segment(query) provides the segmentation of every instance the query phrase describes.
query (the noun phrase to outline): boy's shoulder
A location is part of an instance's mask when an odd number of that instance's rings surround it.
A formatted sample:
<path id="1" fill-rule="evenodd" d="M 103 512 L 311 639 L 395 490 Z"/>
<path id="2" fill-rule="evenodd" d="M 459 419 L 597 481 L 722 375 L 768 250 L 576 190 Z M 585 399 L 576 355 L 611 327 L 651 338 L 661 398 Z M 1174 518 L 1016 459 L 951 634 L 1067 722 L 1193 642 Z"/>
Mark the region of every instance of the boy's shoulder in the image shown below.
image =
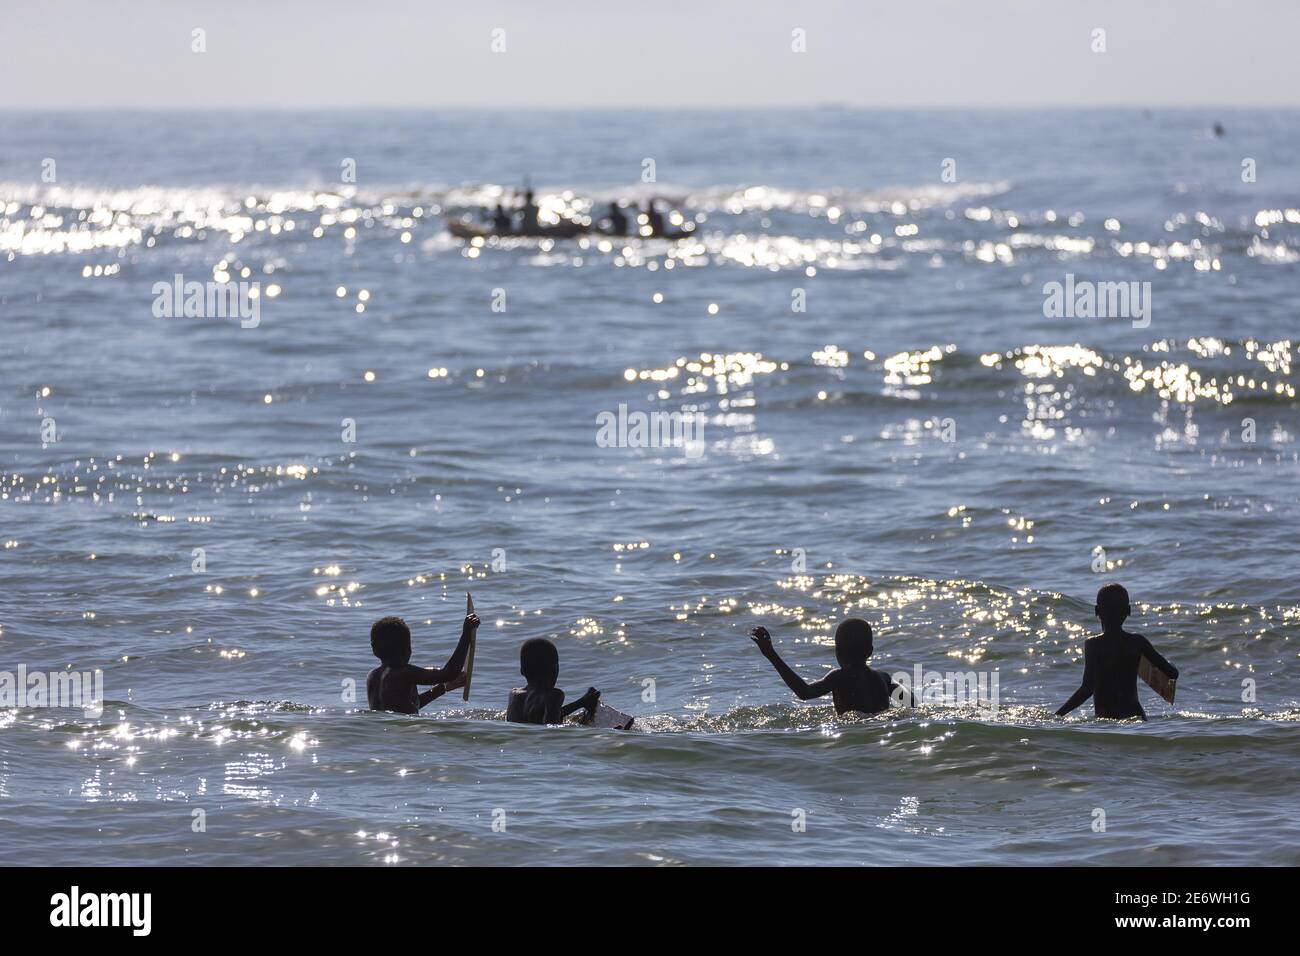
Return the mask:
<path id="1" fill-rule="evenodd" d="M 889 673 L 883 669 L 873 667 L 865 662 L 860 669 L 856 668 L 849 669 L 837 668 L 826 675 L 828 679 L 838 680 L 854 674 L 866 679 L 879 678 L 887 681 L 891 680 Z"/>
<path id="2" fill-rule="evenodd" d="M 557 691 L 553 689 L 530 688 L 526 686 L 513 688 L 510 692 L 508 700 L 508 706 L 517 706 L 522 707 L 530 700 L 535 702 L 540 701 L 543 705 L 549 702 Z"/>
<path id="3" fill-rule="evenodd" d="M 888 688 L 894 687 L 894 681 L 890 672 L 883 668 L 876 668 L 868 665 L 867 669 L 871 674 Z"/>
<path id="4" fill-rule="evenodd" d="M 1128 645 L 1139 653 L 1145 653 L 1151 646 L 1148 640 L 1142 635 L 1137 633 L 1125 631 L 1124 634 Z"/>
<path id="5" fill-rule="evenodd" d="M 1090 651 L 1094 652 L 1106 647 L 1124 646 L 1142 648 L 1149 644 L 1144 636 L 1130 631 L 1120 631 L 1118 638 L 1108 637 L 1105 633 L 1092 635 L 1086 638 L 1084 644 L 1085 653 Z"/>
<path id="6" fill-rule="evenodd" d="M 1125 630 L 1121 630 L 1118 635 L 1125 640 L 1146 640 L 1141 634 Z M 1104 633 L 1091 635 L 1086 639 L 1086 643 L 1103 642 L 1108 636 Z"/>
<path id="7" fill-rule="evenodd" d="M 525 689 L 516 687 L 510 690 L 507 701 L 507 720 L 512 719 L 525 694 Z"/>

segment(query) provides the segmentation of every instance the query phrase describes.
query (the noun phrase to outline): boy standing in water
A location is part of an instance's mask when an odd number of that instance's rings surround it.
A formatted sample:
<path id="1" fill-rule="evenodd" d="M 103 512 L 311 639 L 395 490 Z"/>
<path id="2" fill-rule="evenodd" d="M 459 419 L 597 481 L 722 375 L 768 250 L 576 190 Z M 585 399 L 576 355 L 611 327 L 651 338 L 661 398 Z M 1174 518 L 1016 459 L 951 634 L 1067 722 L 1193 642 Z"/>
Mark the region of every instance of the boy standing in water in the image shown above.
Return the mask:
<path id="1" fill-rule="evenodd" d="M 527 687 L 513 689 L 507 702 L 506 721 L 537 724 L 559 724 L 576 711 L 586 708 L 589 718 L 595 710 L 600 694 L 595 688 L 589 688 L 586 694 L 569 704 L 564 704 L 564 691 L 555 687 L 559 666 L 558 652 L 554 644 L 548 640 L 537 638 L 526 641 L 521 647 L 520 669 L 527 682 Z"/>
<path id="2" fill-rule="evenodd" d="M 860 618 L 849 618 L 840 623 L 835 632 L 835 654 L 840 667 L 810 685 L 782 660 L 773 647 L 769 631 L 760 625 L 751 631 L 751 638 L 791 690 L 803 701 L 831 695 L 838 714 L 854 711 L 869 715 L 888 710 L 892 696 L 896 694 L 905 706 L 915 706 L 915 700 L 907 690 L 894 683 L 884 672 L 874 670 L 866 664 L 873 651 L 873 637 L 870 625 Z"/>
<path id="3" fill-rule="evenodd" d="M 411 665 L 411 634 L 405 622 L 399 617 L 384 617 L 372 626 L 370 636 L 372 651 L 382 663 L 366 678 L 369 708 L 415 715 L 420 708 L 448 691 L 464 685 L 463 668 L 470 641 L 480 623 L 478 616 L 472 613 L 466 616 L 459 642 L 443 669 L 423 668 Z M 434 685 L 429 691 L 418 692 L 417 685 Z"/>
<path id="4" fill-rule="evenodd" d="M 1095 716 L 1100 718 L 1123 719 L 1135 717 L 1147 719 L 1138 698 L 1136 685 L 1141 659 L 1145 657 L 1171 680 L 1177 680 L 1178 670 L 1157 652 L 1145 637 L 1124 631 L 1122 625 L 1131 612 L 1129 594 L 1120 584 L 1108 584 L 1098 591 L 1094 613 L 1102 622 L 1103 634 L 1086 639 L 1084 647 L 1084 672 L 1080 687 L 1057 712 L 1057 716 L 1063 716 L 1093 696 Z"/>

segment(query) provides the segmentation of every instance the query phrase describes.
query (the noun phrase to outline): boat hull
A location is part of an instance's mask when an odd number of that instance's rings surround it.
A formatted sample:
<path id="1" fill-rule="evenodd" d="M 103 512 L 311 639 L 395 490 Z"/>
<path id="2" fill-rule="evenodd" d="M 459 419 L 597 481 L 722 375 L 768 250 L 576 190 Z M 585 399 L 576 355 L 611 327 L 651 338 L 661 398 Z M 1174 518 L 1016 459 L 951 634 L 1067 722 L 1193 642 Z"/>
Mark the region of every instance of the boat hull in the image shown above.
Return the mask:
<path id="1" fill-rule="evenodd" d="M 447 225 L 451 234 L 463 239 L 488 238 L 534 238 L 567 239 L 591 232 L 590 227 L 574 223 L 568 223 L 526 231 L 512 230 L 508 232 L 499 232 L 457 219 L 449 219 Z"/>
<path id="2" fill-rule="evenodd" d="M 501 232 L 460 219 L 447 219 L 448 230 L 454 236 L 465 240 L 496 238 L 571 239 L 584 235 L 598 235 L 621 239 L 638 239 L 653 238 L 673 241 L 693 237 L 694 231 L 676 231 L 652 237 L 643 237 L 634 235 L 618 236 L 602 232 L 589 226 L 573 223 L 565 223 L 527 232 L 515 230 Z"/>

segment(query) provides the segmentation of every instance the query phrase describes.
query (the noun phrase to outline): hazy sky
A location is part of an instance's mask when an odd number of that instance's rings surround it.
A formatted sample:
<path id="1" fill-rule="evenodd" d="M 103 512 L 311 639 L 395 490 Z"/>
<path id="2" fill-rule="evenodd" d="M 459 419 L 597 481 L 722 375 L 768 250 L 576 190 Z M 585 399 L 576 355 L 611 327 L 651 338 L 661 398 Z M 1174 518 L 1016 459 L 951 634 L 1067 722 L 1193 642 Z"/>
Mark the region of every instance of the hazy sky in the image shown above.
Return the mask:
<path id="1" fill-rule="evenodd" d="M 886 0 L 784 0 L 665 0 L 421 0 L 0 0 L 0 108 L 142 107 L 147 108 L 285 107 L 796 106 L 831 102 L 865 106 L 1300 105 L 1300 0 Z M 206 53 L 191 52 L 193 29 L 206 30 Z M 806 53 L 791 52 L 793 30 L 806 30 Z M 1094 28 L 1105 29 L 1106 53 L 1092 52 Z M 505 30 L 505 53 L 491 52 L 493 29 Z"/>

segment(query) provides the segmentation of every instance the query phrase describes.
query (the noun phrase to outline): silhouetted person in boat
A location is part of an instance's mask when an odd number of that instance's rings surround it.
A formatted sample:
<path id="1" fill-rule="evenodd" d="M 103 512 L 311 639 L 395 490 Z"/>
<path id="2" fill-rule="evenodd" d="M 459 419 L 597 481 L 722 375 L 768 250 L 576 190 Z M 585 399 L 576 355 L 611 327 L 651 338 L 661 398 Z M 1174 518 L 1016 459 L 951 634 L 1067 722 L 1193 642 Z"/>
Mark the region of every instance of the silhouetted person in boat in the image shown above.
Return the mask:
<path id="1" fill-rule="evenodd" d="M 1215 122 L 1213 129 L 1215 137 L 1221 137 L 1225 134 L 1225 130 L 1221 123 Z"/>
<path id="2" fill-rule="evenodd" d="M 752 629 L 751 638 L 791 690 L 802 702 L 831 694 L 838 715 L 853 711 L 869 715 L 888 710 L 893 695 L 905 706 L 915 706 L 915 701 L 909 691 L 896 684 L 882 671 L 876 671 L 866 664 L 873 651 L 873 636 L 869 623 L 859 618 L 847 618 L 837 627 L 835 635 L 835 654 L 840 667 L 810 685 L 782 660 L 773 647 L 769 633 L 762 625 Z"/>
<path id="3" fill-rule="evenodd" d="M 521 214 L 520 233 L 536 233 L 539 229 L 539 208 L 535 201 L 533 191 L 530 186 L 526 191 Z"/>
<path id="4" fill-rule="evenodd" d="M 420 708 L 450 690 L 463 686 L 465 681 L 462 671 L 471 638 L 479 625 L 479 619 L 474 613 L 465 617 L 460 641 L 442 669 L 417 667 L 409 663 L 411 655 L 411 633 L 405 622 L 399 617 L 386 617 L 376 621 L 369 632 L 372 651 L 382 664 L 369 674 L 366 682 L 369 708 L 415 715 Z M 418 692 L 417 685 L 434 685 L 429 691 Z"/>
<path id="5" fill-rule="evenodd" d="M 1084 673 L 1080 687 L 1057 712 L 1057 716 L 1063 716 L 1093 696 L 1095 716 L 1100 718 L 1123 719 L 1137 717 L 1145 720 L 1146 716 L 1137 696 L 1137 682 L 1140 659 L 1144 656 L 1171 680 L 1178 679 L 1178 670 L 1157 652 L 1143 636 L 1124 631 L 1122 625 L 1131 613 L 1129 594 L 1120 584 L 1108 584 L 1098 591 L 1094 613 L 1102 622 L 1103 634 L 1086 639 L 1084 646 Z"/>
<path id="6" fill-rule="evenodd" d="M 609 224 L 609 234 L 616 236 L 626 236 L 628 228 L 628 218 L 617 202 L 610 202 L 608 216 Z"/>
<path id="7" fill-rule="evenodd" d="M 498 202 L 493 213 L 492 221 L 495 232 L 499 234 L 505 234 L 511 232 L 513 228 L 512 216 L 504 207 L 502 203 Z"/>
<path id="8" fill-rule="evenodd" d="M 535 638 L 527 641 L 521 647 L 520 670 L 527 682 L 527 687 L 514 689 L 509 696 L 506 717 L 506 721 L 537 724 L 559 724 L 576 711 L 586 709 L 588 720 L 594 712 L 601 693 L 594 688 L 570 704 L 564 704 L 564 691 L 555 687 L 558 677 L 559 663 L 558 652 L 554 644 L 547 639 Z"/>
<path id="9" fill-rule="evenodd" d="M 647 224 L 650 229 L 650 235 L 655 237 L 662 236 L 664 232 L 664 219 L 661 213 L 659 213 L 656 207 L 656 200 L 652 198 L 647 202 L 646 212 Z"/>

